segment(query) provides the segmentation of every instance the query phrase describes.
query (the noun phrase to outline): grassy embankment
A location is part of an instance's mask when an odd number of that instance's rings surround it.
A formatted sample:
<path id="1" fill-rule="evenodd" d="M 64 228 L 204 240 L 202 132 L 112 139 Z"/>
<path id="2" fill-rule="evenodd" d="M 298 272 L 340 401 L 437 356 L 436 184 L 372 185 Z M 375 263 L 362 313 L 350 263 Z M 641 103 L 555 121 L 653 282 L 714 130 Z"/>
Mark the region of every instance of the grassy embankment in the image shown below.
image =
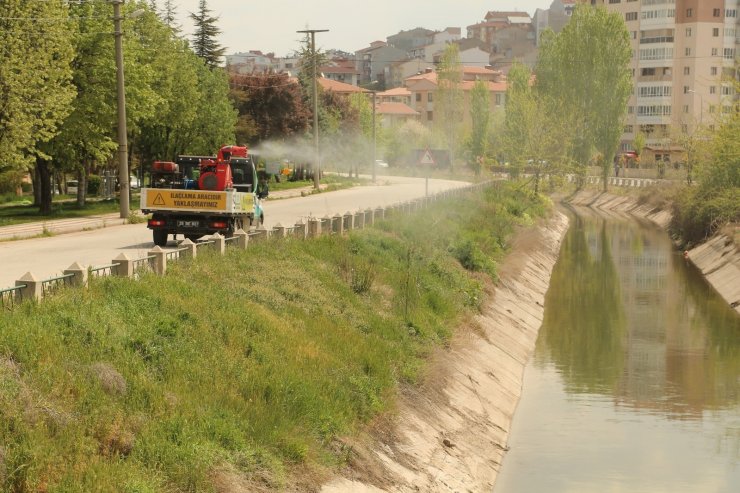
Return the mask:
<path id="1" fill-rule="evenodd" d="M 508 188 L 442 202 L 412 216 L 397 216 L 346 236 L 304 240 L 273 241 L 251 245 L 247 251 L 229 250 L 224 257 L 203 251 L 196 260 L 173 263 L 165 277 L 144 274 L 139 281 L 111 278 L 93 279 L 88 289 L 67 289 L 39 304 L 23 303 L 13 313 L 0 313 L 0 491 L 127 492 L 234 491 L 239 484 L 246 491 L 311 488 L 352 454 L 339 438 L 359 432 L 377 414 L 392 413 L 398 385 L 413 385 L 423 377 L 425 359 L 433 348 L 445 344 L 457 323 L 477 310 L 483 298 L 483 285 L 494 273 L 513 228 L 546 210 L 545 202 Z"/>

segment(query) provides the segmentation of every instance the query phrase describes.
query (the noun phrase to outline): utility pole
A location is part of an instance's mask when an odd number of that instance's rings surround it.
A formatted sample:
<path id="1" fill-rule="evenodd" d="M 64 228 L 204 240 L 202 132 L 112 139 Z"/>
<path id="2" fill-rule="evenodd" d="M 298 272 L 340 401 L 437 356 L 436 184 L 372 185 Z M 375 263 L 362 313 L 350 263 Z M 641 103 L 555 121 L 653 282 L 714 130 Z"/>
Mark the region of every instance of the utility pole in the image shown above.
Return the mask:
<path id="1" fill-rule="evenodd" d="M 124 70 L 122 39 L 123 34 L 122 23 L 121 6 L 125 0 L 111 0 L 113 4 L 114 14 L 114 25 L 115 47 L 117 74 L 117 99 L 118 121 L 117 135 L 118 139 L 118 170 L 119 190 L 120 218 L 127 218 L 129 214 L 129 192 L 128 163 L 128 153 L 125 99 Z"/>
<path id="2" fill-rule="evenodd" d="M 376 91 L 372 91 L 372 137 L 373 141 L 372 170 L 372 182 L 376 184 L 376 163 L 377 165 L 376 156 Z"/>
<path id="3" fill-rule="evenodd" d="M 315 45 L 315 34 L 318 32 L 327 32 L 330 30 L 303 30 L 296 33 L 307 33 L 311 35 L 311 53 L 313 60 L 313 117 L 315 155 L 314 174 L 314 188 L 318 191 L 320 188 L 320 169 L 319 158 L 320 160 L 319 143 L 318 114 L 317 62 L 317 59 Z"/>

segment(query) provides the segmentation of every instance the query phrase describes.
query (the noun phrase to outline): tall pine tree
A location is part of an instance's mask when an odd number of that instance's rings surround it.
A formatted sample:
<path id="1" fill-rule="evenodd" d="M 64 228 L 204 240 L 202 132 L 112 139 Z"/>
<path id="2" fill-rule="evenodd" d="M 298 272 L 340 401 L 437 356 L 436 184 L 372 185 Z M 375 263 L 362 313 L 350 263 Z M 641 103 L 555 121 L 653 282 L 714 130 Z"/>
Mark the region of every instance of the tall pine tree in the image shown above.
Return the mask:
<path id="1" fill-rule="evenodd" d="M 220 45 L 215 38 L 222 32 L 218 27 L 218 17 L 212 16 L 212 11 L 208 8 L 206 0 L 200 0 L 197 13 L 190 13 L 190 17 L 193 21 L 195 25 L 195 32 L 193 36 L 193 49 L 196 54 L 203 59 L 209 68 L 214 68 L 220 66 L 222 56 L 224 55 L 225 48 Z"/>

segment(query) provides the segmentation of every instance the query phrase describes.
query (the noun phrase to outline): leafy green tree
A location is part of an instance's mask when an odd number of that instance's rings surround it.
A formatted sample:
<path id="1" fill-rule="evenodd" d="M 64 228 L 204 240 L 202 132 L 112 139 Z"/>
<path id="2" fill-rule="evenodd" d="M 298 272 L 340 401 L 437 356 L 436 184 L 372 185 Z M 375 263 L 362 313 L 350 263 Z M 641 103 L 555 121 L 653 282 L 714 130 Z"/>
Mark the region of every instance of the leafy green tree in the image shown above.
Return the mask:
<path id="1" fill-rule="evenodd" d="M 558 35 L 546 34 L 542 39 L 542 45 L 536 70 L 538 86 L 542 94 L 549 96 L 553 101 L 562 100 L 560 106 L 572 108 L 571 114 L 574 120 L 569 127 L 575 132 L 576 144 L 573 148 L 581 166 L 585 166 L 590 149 L 596 148 L 602 156 L 602 174 L 605 190 L 610 167 L 618 146 L 623 127 L 623 118 L 626 111 L 626 104 L 632 89 L 631 76 L 628 67 L 631 56 L 629 34 L 622 15 L 615 12 L 609 12 L 603 7 L 596 8 L 586 5 L 578 5 L 575 10 L 570 21 Z"/>
<path id="2" fill-rule="evenodd" d="M 540 192 L 540 181 L 545 174 L 552 177 L 562 170 L 567 150 L 568 130 L 567 119 L 562 116 L 568 112 L 559 105 L 557 100 L 552 100 L 549 96 L 540 94 L 536 90 L 530 83 L 532 73 L 523 65 L 516 62 L 509 74 L 509 85 L 507 89 L 507 104 L 502 141 L 502 145 L 508 158 L 517 172 L 526 166 L 533 175 L 532 183 L 535 193 Z"/>
<path id="3" fill-rule="evenodd" d="M 190 140 L 186 146 L 185 152 L 195 154 L 211 154 L 224 144 L 235 142 L 235 130 L 238 114 L 229 97 L 229 83 L 228 76 L 223 70 L 212 70 L 204 64 L 200 64 L 197 71 L 199 92 L 196 104 L 196 112 L 197 116 L 191 131 Z"/>
<path id="4" fill-rule="evenodd" d="M 472 125 L 470 141 L 470 146 L 471 163 L 476 171 L 476 174 L 480 172 L 480 161 L 487 155 L 489 137 L 490 121 L 490 94 L 486 83 L 482 81 L 477 81 L 472 89 L 470 97 L 470 108 Z"/>
<path id="5" fill-rule="evenodd" d="M 446 143 L 450 153 L 450 166 L 454 168 L 454 161 L 457 151 L 462 126 L 464 95 L 461 85 L 462 77 L 462 67 L 459 56 L 459 48 L 457 44 L 449 44 L 444 52 L 437 69 L 437 88 L 434 94 L 434 125 L 440 138 Z"/>
<path id="6" fill-rule="evenodd" d="M 156 74 L 149 86 L 154 95 L 151 101 L 152 114 L 145 118 L 140 119 L 137 125 L 133 147 L 142 163 L 148 163 L 154 160 L 170 160 L 183 153 L 191 140 L 198 116 L 197 107 L 193 102 L 198 100 L 200 93 L 198 72 L 204 61 L 188 49 L 187 42 L 179 38 L 165 20 L 158 21 L 155 17 L 148 17 L 135 27 L 143 30 L 139 37 L 142 48 L 139 62 L 150 67 L 150 73 Z M 175 72 L 171 67 L 178 67 Z"/>
<path id="7" fill-rule="evenodd" d="M 70 65 L 73 55 L 72 36 L 75 27 L 68 22 L 68 5 L 63 2 L 30 2 L 23 0 L 4 0 L 0 5 L 0 157 L 0 171 L 26 169 L 36 164 L 37 202 L 41 201 L 41 211 L 49 211 L 51 207 L 51 158 L 42 147 L 58 133 L 60 124 L 70 111 L 70 103 L 74 95 L 74 89 L 70 81 L 72 76 Z"/>
<path id="8" fill-rule="evenodd" d="M 311 115 L 304 101 L 299 85 L 292 81 L 287 73 L 267 73 L 243 75 L 237 74 L 230 74 L 231 97 L 238 111 L 239 118 L 238 135 L 240 142 L 249 142 L 253 144 L 268 139 L 283 139 L 303 134 L 308 128 Z"/>
<path id="9" fill-rule="evenodd" d="M 192 39 L 193 45 L 193 49 L 197 55 L 203 59 L 209 68 L 214 68 L 220 66 L 222 58 L 225 52 L 225 48 L 220 45 L 216 39 L 221 32 L 218 26 L 218 17 L 211 15 L 212 11 L 208 8 L 206 0 L 199 0 L 198 13 L 190 13 L 190 17 L 193 21 L 195 25 L 195 31 Z"/>

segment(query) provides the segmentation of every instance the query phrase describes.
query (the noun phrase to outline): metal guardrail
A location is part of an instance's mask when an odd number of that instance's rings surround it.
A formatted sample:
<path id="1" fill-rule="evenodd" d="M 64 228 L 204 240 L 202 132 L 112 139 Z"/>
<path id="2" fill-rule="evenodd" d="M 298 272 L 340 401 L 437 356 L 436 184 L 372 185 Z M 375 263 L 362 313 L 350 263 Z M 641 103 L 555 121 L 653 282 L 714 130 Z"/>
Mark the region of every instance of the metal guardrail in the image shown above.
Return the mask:
<path id="1" fill-rule="evenodd" d="M 71 280 L 74 276 L 74 274 L 66 274 L 59 276 L 55 277 L 44 280 L 41 282 L 42 290 L 42 295 L 47 296 L 52 293 L 55 292 L 62 287 L 71 284 Z"/>
<path id="2" fill-rule="evenodd" d="M 133 267 L 135 275 L 143 271 L 151 271 L 152 269 L 150 261 L 156 258 L 154 255 L 148 255 L 148 256 L 132 260 Z"/>
<path id="3" fill-rule="evenodd" d="M 109 276 L 114 274 L 114 270 L 121 264 L 115 263 L 111 263 L 113 264 L 109 264 L 93 267 L 91 266 L 88 270 L 90 277 L 98 277 Z"/>
<path id="4" fill-rule="evenodd" d="M 23 289 L 27 287 L 24 283 L 13 287 L 7 288 L 0 290 L 0 306 L 2 309 L 11 311 L 17 303 L 21 302 L 23 298 Z"/>

